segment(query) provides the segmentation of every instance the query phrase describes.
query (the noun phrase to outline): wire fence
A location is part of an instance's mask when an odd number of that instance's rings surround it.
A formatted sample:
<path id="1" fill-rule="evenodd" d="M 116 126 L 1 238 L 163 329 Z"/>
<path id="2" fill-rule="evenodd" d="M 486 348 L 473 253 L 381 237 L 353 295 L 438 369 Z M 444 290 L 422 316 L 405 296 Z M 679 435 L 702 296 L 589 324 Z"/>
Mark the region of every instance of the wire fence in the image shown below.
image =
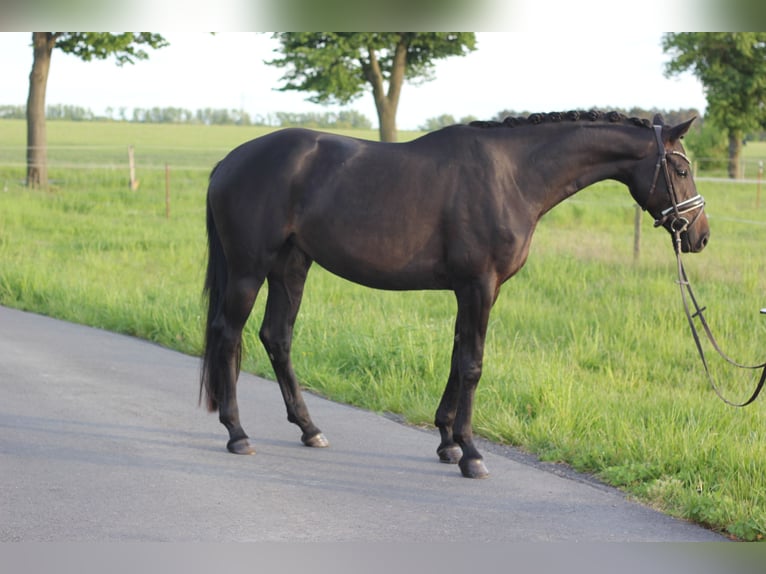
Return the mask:
<path id="1" fill-rule="evenodd" d="M 48 173 L 52 183 L 81 182 L 89 179 L 96 183 L 106 183 L 118 180 L 131 189 L 137 189 L 139 180 L 155 180 L 160 184 L 170 178 L 170 172 L 195 179 L 201 173 L 209 173 L 214 165 L 231 150 L 227 147 L 142 145 L 138 146 L 123 145 L 69 145 L 65 146 L 48 146 L 46 150 Z M 727 176 L 727 157 L 695 158 L 692 165 L 695 181 L 752 185 L 756 207 L 760 208 L 762 183 L 766 159 L 747 157 L 740 160 L 739 177 L 732 179 Z M 27 166 L 27 146 L 0 146 L 0 168 L 6 172 L 0 184 L 7 190 L 9 180 L 24 183 Z M 632 203 L 627 198 L 621 205 L 632 208 Z M 588 199 L 578 198 L 572 201 L 587 203 Z"/>
<path id="2" fill-rule="evenodd" d="M 695 158 L 692 164 L 693 173 L 696 179 L 707 178 L 711 181 L 726 180 L 732 180 L 728 176 L 728 158 L 724 157 L 713 158 L 707 157 Z M 748 157 L 739 159 L 738 172 L 733 180 L 743 182 L 756 182 L 758 178 L 763 176 L 764 165 L 766 158 Z"/>
<path id="3" fill-rule="evenodd" d="M 143 145 L 135 147 L 135 157 L 143 169 L 152 170 L 163 170 L 166 163 L 178 168 L 193 170 L 207 171 L 231 149 L 223 147 L 202 148 L 198 146 L 176 146 Z M 129 145 L 90 146 L 86 145 L 70 145 L 68 146 L 47 146 L 47 164 L 49 169 L 127 169 Z M 740 159 L 738 176 L 733 179 L 728 177 L 728 157 L 703 157 L 694 159 L 692 166 L 695 179 L 700 180 L 743 183 L 754 183 L 762 176 L 766 158 L 748 157 Z M 27 146 L 0 146 L 0 167 L 27 168 Z"/>
<path id="4" fill-rule="evenodd" d="M 166 163 L 182 169 L 207 171 L 228 152 L 231 148 L 217 148 L 150 146 L 113 145 L 115 146 L 47 146 L 46 151 L 48 169 L 97 170 L 101 169 L 106 170 L 128 169 L 129 163 L 130 148 L 134 149 L 136 162 L 140 164 L 142 169 L 151 170 L 163 170 Z M 27 148 L 16 146 L 0 146 L 0 167 L 27 168 Z"/>
<path id="5" fill-rule="evenodd" d="M 138 146 L 102 145 L 96 146 L 73 145 L 69 146 L 48 146 L 46 151 L 49 183 L 54 186 L 65 185 L 119 187 L 133 191 L 144 189 L 164 190 L 166 217 L 170 218 L 171 187 L 201 190 L 205 187 L 199 185 L 201 173 L 209 173 L 214 165 L 227 154 L 230 148 L 212 147 L 142 145 Z M 740 161 L 740 177 L 734 179 L 727 177 L 727 158 L 699 158 L 694 160 L 692 167 L 697 182 L 710 182 L 722 185 L 738 184 L 752 190 L 752 198 L 756 209 L 760 209 L 764 159 L 745 158 Z M 0 146 L 0 190 L 7 191 L 10 185 L 24 185 L 27 166 L 26 147 L 14 146 Z M 568 203 L 585 205 L 598 203 L 602 207 L 609 205 L 620 210 L 635 210 L 634 223 L 633 256 L 636 261 L 640 258 L 642 214 L 640 209 L 628 196 L 616 201 L 589 200 L 586 194 L 569 199 Z M 766 221 L 748 218 L 738 218 L 707 214 L 712 219 L 735 222 L 742 225 L 766 226 Z"/>

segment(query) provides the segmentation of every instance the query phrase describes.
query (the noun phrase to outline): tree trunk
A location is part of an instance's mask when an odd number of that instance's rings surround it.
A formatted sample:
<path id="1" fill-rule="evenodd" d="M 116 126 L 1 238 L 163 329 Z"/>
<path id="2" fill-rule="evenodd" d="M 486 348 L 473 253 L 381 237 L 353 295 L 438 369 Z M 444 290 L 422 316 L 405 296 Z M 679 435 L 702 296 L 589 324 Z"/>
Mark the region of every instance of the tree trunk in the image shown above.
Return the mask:
<path id="1" fill-rule="evenodd" d="M 379 134 L 381 142 L 396 142 L 398 138 L 396 123 L 396 112 L 391 110 L 385 99 L 381 102 L 376 101 L 377 112 L 379 123 Z"/>
<path id="2" fill-rule="evenodd" d="M 739 162 L 742 143 L 742 134 L 738 131 L 729 131 L 729 144 L 728 177 L 735 180 L 739 174 Z"/>
<path id="3" fill-rule="evenodd" d="M 383 78 L 374 48 L 369 48 L 368 52 L 369 58 L 369 67 L 367 71 L 367 78 L 372 87 L 379 123 L 380 140 L 384 142 L 397 142 L 396 116 L 400 94 L 404 79 L 406 68 L 407 51 L 409 44 L 409 39 L 407 35 L 403 34 L 395 50 L 387 94 L 384 91 Z"/>
<path id="4" fill-rule="evenodd" d="M 44 32 L 34 32 L 32 36 L 33 50 L 34 55 L 32 68 L 29 78 L 29 89 L 26 112 L 27 116 L 27 186 L 32 187 L 41 187 L 46 188 L 48 184 L 47 165 L 47 139 L 45 119 L 45 99 L 47 82 L 52 52 L 56 38 L 55 34 Z"/>

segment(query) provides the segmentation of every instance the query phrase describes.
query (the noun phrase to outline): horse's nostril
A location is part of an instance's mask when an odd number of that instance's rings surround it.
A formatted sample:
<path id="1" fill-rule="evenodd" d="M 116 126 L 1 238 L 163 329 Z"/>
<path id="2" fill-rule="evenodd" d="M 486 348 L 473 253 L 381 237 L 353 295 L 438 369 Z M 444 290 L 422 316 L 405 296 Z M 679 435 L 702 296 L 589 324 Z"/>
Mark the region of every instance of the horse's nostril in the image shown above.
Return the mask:
<path id="1" fill-rule="evenodd" d="M 709 233 L 707 233 L 701 238 L 700 245 L 700 249 L 705 248 L 708 243 L 709 239 Z"/>

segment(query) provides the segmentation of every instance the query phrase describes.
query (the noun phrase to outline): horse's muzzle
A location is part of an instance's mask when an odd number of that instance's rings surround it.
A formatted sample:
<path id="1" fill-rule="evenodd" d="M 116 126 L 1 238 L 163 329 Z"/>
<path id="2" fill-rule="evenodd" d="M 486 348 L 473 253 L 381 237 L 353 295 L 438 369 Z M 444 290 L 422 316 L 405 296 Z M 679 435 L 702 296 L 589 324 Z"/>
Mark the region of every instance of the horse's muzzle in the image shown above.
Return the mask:
<path id="1" fill-rule="evenodd" d="M 687 231 L 682 232 L 680 237 L 681 241 L 681 251 L 684 253 L 697 253 L 702 251 L 707 245 L 709 241 L 710 234 L 709 230 L 706 230 L 701 233 L 690 233 Z"/>

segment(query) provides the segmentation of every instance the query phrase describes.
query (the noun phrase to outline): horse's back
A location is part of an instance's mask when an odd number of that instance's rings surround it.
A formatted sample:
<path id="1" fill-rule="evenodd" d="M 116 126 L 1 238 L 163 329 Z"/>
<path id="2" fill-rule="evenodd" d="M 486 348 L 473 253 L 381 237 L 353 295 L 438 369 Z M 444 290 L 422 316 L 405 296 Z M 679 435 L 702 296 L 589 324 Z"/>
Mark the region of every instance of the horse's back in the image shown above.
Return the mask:
<path id="1" fill-rule="evenodd" d="M 451 276 L 487 267 L 497 241 L 508 241 L 507 225 L 503 222 L 505 197 L 500 189 L 494 150 L 483 146 L 462 127 L 433 133 L 412 142 L 398 144 L 374 142 L 303 129 L 283 129 L 251 141 L 233 150 L 211 175 L 210 204 L 229 237 L 229 250 L 243 254 L 278 250 L 288 240 L 333 273 L 365 285 L 388 289 L 449 289 Z"/>
<path id="2" fill-rule="evenodd" d="M 272 178 L 283 178 L 289 176 L 289 164 L 297 164 L 301 158 L 315 146 L 319 133 L 299 128 L 290 128 L 273 132 L 246 142 L 231 150 L 219 163 L 211 175 L 211 191 L 223 190 L 244 183 Z"/>

